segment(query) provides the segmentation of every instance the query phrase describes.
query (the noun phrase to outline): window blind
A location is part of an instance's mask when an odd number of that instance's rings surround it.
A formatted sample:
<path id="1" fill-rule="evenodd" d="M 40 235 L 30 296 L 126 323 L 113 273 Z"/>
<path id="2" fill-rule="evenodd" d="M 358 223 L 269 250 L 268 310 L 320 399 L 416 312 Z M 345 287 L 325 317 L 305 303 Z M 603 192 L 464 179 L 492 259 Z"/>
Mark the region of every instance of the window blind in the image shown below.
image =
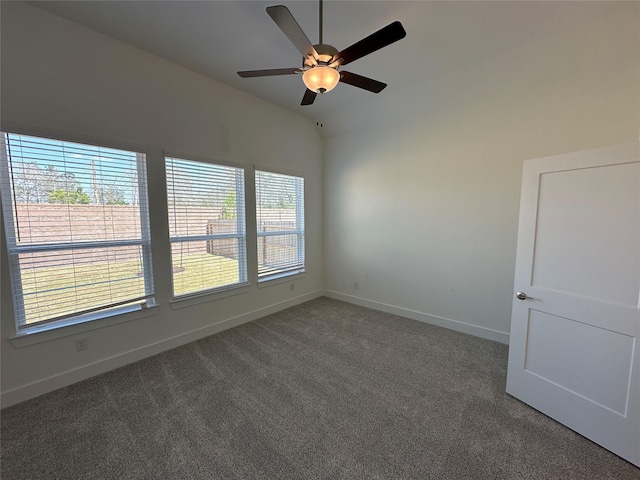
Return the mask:
<path id="1" fill-rule="evenodd" d="M 178 297 L 199 294 L 207 291 L 229 289 L 247 284 L 244 169 L 190 160 L 166 157 L 166 170 L 172 267 L 173 296 Z"/>
<path id="2" fill-rule="evenodd" d="M 256 189 L 256 213 L 258 244 L 258 279 L 261 281 L 284 275 L 304 272 L 305 264 L 304 208 L 304 178 L 257 170 L 255 175 Z"/>
<path id="3" fill-rule="evenodd" d="M 17 327 L 22 330 L 68 319 L 94 319 L 132 307 L 144 308 L 153 302 L 153 291 L 145 159 L 144 154 L 115 149 L 10 133 L 2 133 L 0 151 L 1 192 Z"/>

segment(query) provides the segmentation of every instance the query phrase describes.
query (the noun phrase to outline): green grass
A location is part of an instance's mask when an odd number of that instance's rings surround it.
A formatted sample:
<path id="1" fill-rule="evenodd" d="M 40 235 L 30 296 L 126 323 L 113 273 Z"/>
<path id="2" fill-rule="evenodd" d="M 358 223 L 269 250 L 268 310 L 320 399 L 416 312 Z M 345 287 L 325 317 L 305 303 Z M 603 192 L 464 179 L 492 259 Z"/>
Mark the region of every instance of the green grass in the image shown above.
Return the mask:
<path id="1" fill-rule="evenodd" d="M 27 324 L 37 322 L 112 303 L 128 298 L 144 296 L 144 280 L 140 273 L 142 269 L 139 261 L 120 261 L 116 262 L 98 262 L 77 266 L 59 266 L 32 268 L 23 270 L 21 278 Z M 238 261 L 204 253 L 183 256 L 181 263 L 179 257 L 173 262 L 175 267 L 181 266 L 185 269 L 174 274 L 174 295 L 181 295 L 238 282 Z M 109 278 L 117 280 L 112 283 L 105 281 Z"/>
<path id="2" fill-rule="evenodd" d="M 177 296 L 217 287 L 233 284 L 239 282 L 238 261 L 236 260 L 204 253 L 196 254 L 184 255 L 181 260 L 178 254 L 173 260 L 173 267 L 184 267 L 184 271 L 174 273 L 174 295 Z"/>

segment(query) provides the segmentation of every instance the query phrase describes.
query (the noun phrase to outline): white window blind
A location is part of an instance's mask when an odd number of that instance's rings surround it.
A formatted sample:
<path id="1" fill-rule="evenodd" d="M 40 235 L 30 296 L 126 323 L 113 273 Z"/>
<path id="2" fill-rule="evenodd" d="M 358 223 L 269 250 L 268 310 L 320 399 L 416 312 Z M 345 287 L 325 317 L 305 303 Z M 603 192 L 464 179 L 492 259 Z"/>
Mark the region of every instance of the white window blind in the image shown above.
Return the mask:
<path id="1" fill-rule="evenodd" d="M 246 285 L 247 281 L 244 182 L 244 170 L 240 168 L 166 157 L 166 170 L 172 266 L 173 297 L 187 296 L 213 290 L 224 290 Z"/>
<path id="2" fill-rule="evenodd" d="M 256 202 L 258 253 L 258 277 L 259 281 L 269 280 L 280 276 L 303 272 L 305 268 L 304 204 L 304 178 L 257 170 L 255 178 L 256 188 Z"/>
<path id="3" fill-rule="evenodd" d="M 60 326 L 150 306 L 153 301 L 153 289 L 148 212 L 145 156 L 139 153 L 10 133 L 2 133 L 0 149 L 1 190 L 17 328 L 24 331 L 45 325 Z"/>

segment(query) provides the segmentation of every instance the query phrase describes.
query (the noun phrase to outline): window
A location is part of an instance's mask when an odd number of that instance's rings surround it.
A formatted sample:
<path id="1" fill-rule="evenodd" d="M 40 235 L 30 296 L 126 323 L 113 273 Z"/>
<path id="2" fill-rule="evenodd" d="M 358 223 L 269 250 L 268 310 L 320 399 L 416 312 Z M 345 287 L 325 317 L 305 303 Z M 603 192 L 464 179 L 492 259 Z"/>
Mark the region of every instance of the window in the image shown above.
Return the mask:
<path id="1" fill-rule="evenodd" d="M 263 171 L 256 171 L 256 205 L 258 245 L 258 280 L 262 281 L 293 274 L 303 272 L 305 267 L 304 222 L 304 178 Z"/>
<path id="2" fill-rule="evenodd" d="M 166 170 L 172 267 L 173 297 L 197 294 L 205 291 L 229 289 L 247 284 L 246 243 L 244 189 L 244 169 L 196 161 L 166 158 Z"/>
<path id="3" fill-rule="evenodd" d="M 148 212 L 145 156 L 139 153 L 3 132 L 0 141 L 0 182 L 12 288 L 17 327 L 19 333 L 30 333 L 43 327 L 52 328 L 143 308 L 153 304 L 153 289 Z"/>

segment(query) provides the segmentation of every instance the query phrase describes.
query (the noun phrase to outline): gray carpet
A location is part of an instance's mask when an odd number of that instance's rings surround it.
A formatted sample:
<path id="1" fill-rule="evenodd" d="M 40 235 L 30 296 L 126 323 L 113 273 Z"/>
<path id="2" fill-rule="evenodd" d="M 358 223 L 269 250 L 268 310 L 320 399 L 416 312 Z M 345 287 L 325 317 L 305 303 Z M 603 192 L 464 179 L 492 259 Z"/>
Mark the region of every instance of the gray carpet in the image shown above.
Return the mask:
<path id="1" fill-rule="evenodd" d="M 639 469 L 505 394 L 507 346 L 326 298 L 321 298 L 1 411 L 1 479 L 425 479 L 640 479 Z"/>

